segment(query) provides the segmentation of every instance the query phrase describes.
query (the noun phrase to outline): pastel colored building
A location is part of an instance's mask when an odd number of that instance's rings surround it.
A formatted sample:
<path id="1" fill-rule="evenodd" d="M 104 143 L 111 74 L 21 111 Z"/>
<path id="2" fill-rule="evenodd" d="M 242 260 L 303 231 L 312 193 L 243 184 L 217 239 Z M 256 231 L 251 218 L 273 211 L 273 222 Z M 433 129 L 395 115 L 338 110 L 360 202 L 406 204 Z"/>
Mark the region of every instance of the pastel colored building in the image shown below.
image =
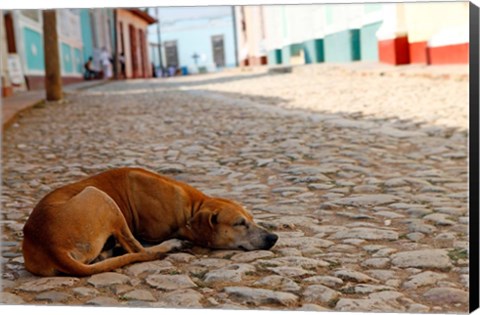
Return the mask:
<path id="1" fill-rule="evenodd" d="M 468 63 L 469 37 L 469 2 L 458 2 L 456 3 L 412 3 L 405 6 L 405 19 L 409 42 L 410 63 L 416 63 L 441 64 L 464 63 Z"/>
<path id="2" fill-rule="evenodd" d="M 426 64 L 463 64 L 468 63 L 469 29 L 469 11 L 468 2 L 447 2 L 443 3 L 421 3 L 387 4 L 383 5 L 385 22 L 379 33 L 379 45 L 382 55 L 381 61 L 386 63 L 395 64 L 421 63 Z"/>
<path id="3" fill-rule="evenodd" d="M 352 4 L 298 5 L 278 5 L 258 7 L 238 7 L 235 12 L 246 12 L 253 16 L 252 11 L 260 12 L 264 15 L 244 19 L 248 25 L 242 27 L 252 32 L 257 24 L 257 34 L 266 34 L 261 38 L 250 36 L 249 40 L 257 40 L 256 44 L 248 42 L 249 54 L 259 50 L 251 47 L 261 46 L 265 48 L 269 65 L 290 64 L 303 64 L 323 62 L 339 63 L 360 61 L 379 62 L 395 65 L 415 63 L 440 64 L 468 63 L 468 41 L 469 15 L 468 2 L 429 2 L 427 3 L 374 3 Z M 245 54 L 240 48 L 239 52 L 240 60 Z M 238 35 L 242 36 L 241 31 L 237 31 Z"/>
<path id="4" fill-rule="evenodd" d="M 156 19 L 148 14 L 148 12 L 140 9 L 116 9 L 117 29 L 116 45 L 118 54 L 124 53 L 125 63 L 125 72 L 126 78 L 147 78 L 152 77 L 152 68 L 148 51 L 148 41 L 147 34 L 148 26 L 156 23 Z"/>
<path id="5" fill-rule="evenodd" d="M 57 30 L 60 56 L 61 76 L 64 85 L 84 80 L 84 65 L 89 58 L 93 58 L 93 68 L 98 71 L 102 71 L 101 60 L 101 53 L 104 48 L 113 61 L 115 53 L 124 53 L 125 57 L 126 78 L 142 78 L 151 77 L 152 72 L 148 54 L 147 35 L 147 26 L 157 21 L 141 9 L 120 9 L 96 8 L 94 9 L 55 9 L 57 20 Z M 2 11 L 2 41 L 2 50 L 6 50 L 9 60 L 14 57 L 20 61 L 21 74 L 29 90 L 44 89 L 45 62 L 43 36 L 43 19 L 41 10 L 31 9 L 33 10 L 12 10 Z M 9 77 L 9 65 L 4 63 L 7 58 L 3 58 L 3 68 L 8 70 L 2 72 L 2 81 L 5 87 Z M 6 89 L 1 95 L 11 95 L 11 89 Z"/>
<path id="6" fill-rule="evenodd" d="M 266 24 L 267 42 L 267 47 L 269 59 L 268 63 L 272 65 L 281 64 L 296 64 L 303 63 L 324 62 L 327 54 L 329 56 L 330 52 L 324 48 L 324 44 L 326 37 L 325 20 L 317 17 L 324 17 L 326 13 L 325 6 L 319 5 L 293 5 L 291 6 L 267 6 L 264 8 Z"/>
<path id="7" fill-rule="evenodd" d="M 380 9 L 378 4 L 341 4 L 339 5 L 303 5 L 281 6 L 266 6 L 264 9 L 267 28 L 267 47 L 269 59 L 268 64 L 288 64 L 330 62 L 346 62 L 362 60 L 378 60 L 377 40 L 375 34 L 381 23 L 381 19 L 377 13 Z"/>
<path id="8" fill-rule="evenodd" d="M 326 5 L 324 22 L 325 28 L 324 46 L 325 56 L 325 62 L 342 62 L 357 61 L 361 59 L 360 36 L 360 23 L 362 10 L 360 5 L 355 4 L 351 5 Z"/>
<path id="9" fill-rule="evenodd" d="M 324 15 L 324 7 L 319 5 L 274 5 L 262 7 L 263 16 L 262 23 L 264 28 L 265 38 L 263 39 L 269 65 L 292 64 L 320 62 L 324 62 L 324 52 L 323 48 L 324 34 L 323 21 L 315 17 Z M 252 27 L 247 24 L 246 28 L 248 29 Z M 248 12 L 248 7 L 244 10 Z"/>
<path id="10" fill-rule="evenodd" d="M 235 18 L 237 34 L 237 43 L 239 58 L 239 64 L 242 66 L 248 66 L 263 65 L 267 64 L 267 53 L 265 45 L 266 37 L 266 33 L 264 13 L 264 6 L 237 6 L 235 9 Z"/>
<path id="11" fill-rule="evenodd" d="M 45 70 L 43 42 L 42 15 L 40 10 L 12 10 L 5 13 L 8 54 L 19 54 L 23 73 L 29 89 L 39 89 L 44 88 L 44 74 Z M 65 9 L 63 10 L 56 10 L 57 16 L 57 32 L 58 32 L 62 79 L 65 84 L 77 81 L 82 80 L 83 69 L 82 42 L 79 11 L 71 9 Z"/>
<path id="12" fill-rule="evenodd" d="M 315 17 L 323 15 L 324 7 L 317 5 L 313 6 L 309 5 L 295 5 L 291 6 L 268 6 L 264 7 L 265 16 L 266 40 L 266 46 L 268 57 L 268 62 L 270 65 L 283 64 L 291 64 L 319 62 L 324 61 L 323 39 L 324 33 L 323 22 Z"/>
<path id="13" fill-rule="evenodd" d="M 391 4 L 383 4 L 382 7 L 383 21 L 381 26 L 377 33 L 377 37 L 379 50 L 379 58 L 381 62 L 396 65 L 410 64 L 409 47 L 408 34 L 405 21 L 405 12 L 403 4 L 389 3 Z"/>
<path id="14" fill-rule="evenodd" d="M 360 17 L 361 20 L 360 25 L 360 59 L 363 61 L 379 61 L 378 32 L 378 31 L 383 23 L 383 16 L 382 11 L 383 5 L 378 3 L 371 3 L 362 5 Z"/>
<path id="15" fill-rule="evenodd" d="M 157 17 L 157 8 L 148 8 L 149 14 L 158 18 L 160 22 L 159 28 L 155 23 L 148 28 L 149 55 L 156 68 L 160 67 L 160 54 L 162 58 L 163 67 L 173 66 L 186 69 L 190 73 L 213 71 L 228 67 L 233 67 L 237 66 L 236 45 L 234 27 L 233 7 L 227 6 L 215 6 L 211 7 L 159 7 Z M 159 29 L 161 46 L 159 43 Z"/>
<path id="16" fill-rule="evenodd" d="M 114 45 L 113 40 L 114 36 L 113 23 L 114 19 L 113 10 L 100 8 L 93 9 L 79 9 L 82 45 L 82 56 L 84 63 L 91 57 L 93 58 L 93 66 L 97 71 L 102 69 L 100 60 L 100 56 L 103 48 L 105 48 L 109 54 L 112 54 Z"/>

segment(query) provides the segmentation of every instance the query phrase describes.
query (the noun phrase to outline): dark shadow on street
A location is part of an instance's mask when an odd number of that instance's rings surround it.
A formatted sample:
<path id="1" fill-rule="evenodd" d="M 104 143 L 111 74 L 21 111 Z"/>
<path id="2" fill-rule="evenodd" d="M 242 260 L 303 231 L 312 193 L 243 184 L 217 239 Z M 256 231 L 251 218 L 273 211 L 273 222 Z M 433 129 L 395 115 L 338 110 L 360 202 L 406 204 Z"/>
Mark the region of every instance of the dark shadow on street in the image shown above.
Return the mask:
<path id="1" fill-rule="evenodd" d="M 230 75 L 222 77 L 209 78 L 209 74 L 203 75 L 196 75 L 180 77 L 145 79 L 141 79 L 122 81 L 114 81 L 109 84 L 97 89 L 96 87 L 89 90 L 94 92 L 100 90 L 106 92 L 118 90 L 118 85 L 122 85 L 122 90 L 127 91 L 141 89 L 155 89 L 160 88 L 173 89 L 185 87 L 193 87 L 212 84 L 220 84 L 259 78 L 273 75 L 269 73 L 263 72 L 261 73 Z"/>

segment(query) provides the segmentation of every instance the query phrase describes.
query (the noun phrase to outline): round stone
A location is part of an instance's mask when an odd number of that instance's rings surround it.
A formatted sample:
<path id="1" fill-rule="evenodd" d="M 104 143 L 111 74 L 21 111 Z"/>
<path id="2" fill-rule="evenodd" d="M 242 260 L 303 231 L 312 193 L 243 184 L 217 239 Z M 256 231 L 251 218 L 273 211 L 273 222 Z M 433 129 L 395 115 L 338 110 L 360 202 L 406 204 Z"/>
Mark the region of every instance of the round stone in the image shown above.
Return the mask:
<path id="1" fill-rule="evenodd" d="M 102 273 L 91 276 L 87 281 L 88 283 L 92 285 L 96 288 L 108 287 L 119 284 L 124 284 L 130 282 L 130 278 L 127 276 L 122 274 L 111 272 L 104 272 L 106 273 Z"/>
<path id="2" fill-rule="evenodd" d="M 153 287 L 157 289 L 166 290 L 175 290 L 195 287 L 197 286 L 188 276 L 184 275 L 151 275 L 146 278 L 146 283 Z"/>
<path id="3" fill-rule="evenodd" d="M 468 292 L 459 289 L 448 287 L 439 287 L 437 288 L 433 288 L 424 293 L 423 295 L 426 299 L 432 303 L 446 303 L 450 304 L 461 303 L 468 303 L 469 296 Z"/>
<path id="4" fill-rule="evenodd" d="M 250 303 L 254 305 L 260 305 L 269 303 L 278 304 L 285 306 L 289 306 L 295 304 L 299 297 L 293 294 L 279 291 L 275 291 L 264 289 L 258 289 L 246 287 L 227 287 L 223 290 L 232 298 L 243 302 Z"/>
<path id="5" fill-rule="evenodd" d="M 396 253 L 391 256 L 392 260 L 391 261 L 394 266 L 405 268 L 413 267 L 414 268 L 437 268 L 441 269 L 450 268 L 452 265 L 446 251 L 439 249 L 426 249 L 424 250 L 419 250 L 403 252 Z"/>

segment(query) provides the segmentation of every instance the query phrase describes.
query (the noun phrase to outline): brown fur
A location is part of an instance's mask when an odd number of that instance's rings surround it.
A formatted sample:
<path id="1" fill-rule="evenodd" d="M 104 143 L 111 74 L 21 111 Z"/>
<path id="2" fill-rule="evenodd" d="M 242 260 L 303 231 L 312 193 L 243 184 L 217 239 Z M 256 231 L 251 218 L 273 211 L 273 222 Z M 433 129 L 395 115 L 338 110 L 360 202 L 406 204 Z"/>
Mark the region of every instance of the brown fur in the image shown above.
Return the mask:
<path id="1" fill-rule="evenodd" d="M 24 238 L 22 246 L 26 269 L 36 275 L 49 276 L 64 274 L 83 276 L 109 271 L 136 262 L 153 260 L 164 257 L 165 253 L 181 247 L 183 243 L 179 241 L 169 241 L 155 246 L 144 248 L 138 240 L 157 244 L 172 238 L 187 240 L 195 244 L 212 248 L 237 249 L 253 250 L 270 248 L 276 243 L 277 236 L 257 226 L 252 217 L 243 207 L 227 199 L 209 197 L 187 184 L 138 168 L 121 168 L 104 172 L 81 181 L 58 188 L 44 197 L 35 207 L 24 227 Z M 126 254 L 96 262 L 106 242 L 112 236 L 126 250 Z"/>

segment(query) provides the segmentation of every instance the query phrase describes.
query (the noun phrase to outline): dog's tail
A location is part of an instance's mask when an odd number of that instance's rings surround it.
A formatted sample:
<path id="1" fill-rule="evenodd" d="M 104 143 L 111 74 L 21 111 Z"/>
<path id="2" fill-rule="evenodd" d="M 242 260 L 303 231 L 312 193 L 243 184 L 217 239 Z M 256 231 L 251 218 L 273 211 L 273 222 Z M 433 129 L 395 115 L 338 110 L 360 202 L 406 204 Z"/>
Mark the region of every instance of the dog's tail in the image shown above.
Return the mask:
<path id="1" fill-rule="evenodd" d="M 155 252 L 146 250 L 141 252 L 132 253 L 128 253 L 120 256 L 108 258 L 102 261 L 91 264 L 85 264 L 73 258 L 69 253 L 65 253 L 65 255 L 61 255 L 61 260 L 57 260 L 56 264 L 59 271 L 64 274 L 79 276 L 89 276 L 98 273 L 107 272 L 137 262 L 151 261 L 158 259 L 162 259 L 167 256 L 163 253 Z"/>

